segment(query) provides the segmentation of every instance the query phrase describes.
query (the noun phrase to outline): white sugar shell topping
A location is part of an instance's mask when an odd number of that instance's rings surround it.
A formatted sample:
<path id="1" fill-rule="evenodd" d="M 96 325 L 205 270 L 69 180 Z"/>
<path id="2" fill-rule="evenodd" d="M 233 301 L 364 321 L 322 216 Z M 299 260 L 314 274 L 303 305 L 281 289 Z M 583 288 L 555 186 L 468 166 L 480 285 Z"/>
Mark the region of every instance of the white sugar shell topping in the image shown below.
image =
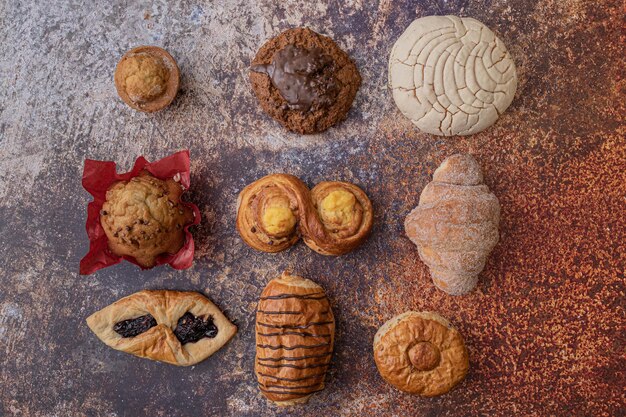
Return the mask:
<path id="1" fill-rule="evenodd" d="M 392 50 L 389 62 L 389 86 L 392 90 L 394 100 L 401 112 L 423 131 L 432 134 L 445 136 L 474 134 L 491 126 L 512 102 L 517 86 L 517 78 L 515 65 L 505 46 L 488 27 L 475 19 L 452 16 L 429 16 L 414 20 L 396 42 Z"/>

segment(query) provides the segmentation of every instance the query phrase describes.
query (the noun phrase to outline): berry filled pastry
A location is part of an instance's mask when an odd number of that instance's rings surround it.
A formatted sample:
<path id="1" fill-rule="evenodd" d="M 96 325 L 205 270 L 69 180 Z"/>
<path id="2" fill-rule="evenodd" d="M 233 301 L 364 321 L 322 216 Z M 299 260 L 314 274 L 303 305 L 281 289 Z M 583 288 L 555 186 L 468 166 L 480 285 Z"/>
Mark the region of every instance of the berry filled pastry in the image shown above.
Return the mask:
<path id="1" fill-rule="evenodd" d="M 100 340 L 112 348 L 145 358 L 181 366 L 193 365 L 206 359 L 227 343 L 236 333 L 237 329 L 212 302 L 199 293 L 163 290 L 153 291 L 145 290 L 123 298 L 88 317 L 87 324 Z"/>

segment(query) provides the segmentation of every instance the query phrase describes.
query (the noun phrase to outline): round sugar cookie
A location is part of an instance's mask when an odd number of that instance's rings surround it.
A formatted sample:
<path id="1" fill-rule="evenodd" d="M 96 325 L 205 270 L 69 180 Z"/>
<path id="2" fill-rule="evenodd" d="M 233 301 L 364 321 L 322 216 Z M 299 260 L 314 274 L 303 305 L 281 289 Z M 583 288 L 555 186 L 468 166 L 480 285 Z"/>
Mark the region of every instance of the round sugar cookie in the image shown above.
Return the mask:
<path id="1" fill-rule="evenodd" d="M 442 136 L 470 135 L 481 131 L 492 125 L 512 102 L 517 86 L 517 78 L 515 65 L 505 46 L 488 27 L 475 19 L 452 16 L 429 16 L 414 20 L 396 42 L 391 52 L 389 63 L 389 84 L 396 104 L 403 114 L 424 132 Z"/>

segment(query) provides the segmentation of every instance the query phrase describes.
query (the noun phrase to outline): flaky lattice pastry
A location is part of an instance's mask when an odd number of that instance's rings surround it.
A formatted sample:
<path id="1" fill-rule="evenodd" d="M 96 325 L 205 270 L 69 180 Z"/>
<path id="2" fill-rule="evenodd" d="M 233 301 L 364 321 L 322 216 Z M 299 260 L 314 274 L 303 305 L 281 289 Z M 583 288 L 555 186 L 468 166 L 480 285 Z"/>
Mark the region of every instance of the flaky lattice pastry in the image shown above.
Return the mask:
<path id="1" fill-rule="evenodd" d="M 350 183 L 333 181 L 320 183 L 311 190 L 297 177 L 286 174 L 274 174 L 259 179 L 243 189 L 238 197 L 236 227 L 245 242 L 257 250 L 273 253 L 287 249 L 293 245 L 302 237 L 306 245 L 321 254 L 328 255 L 341 255 L 353 250 L 365 240 L 371 229 L 373 221 L 373 210 L 370 200 L 360 188 Z"/>

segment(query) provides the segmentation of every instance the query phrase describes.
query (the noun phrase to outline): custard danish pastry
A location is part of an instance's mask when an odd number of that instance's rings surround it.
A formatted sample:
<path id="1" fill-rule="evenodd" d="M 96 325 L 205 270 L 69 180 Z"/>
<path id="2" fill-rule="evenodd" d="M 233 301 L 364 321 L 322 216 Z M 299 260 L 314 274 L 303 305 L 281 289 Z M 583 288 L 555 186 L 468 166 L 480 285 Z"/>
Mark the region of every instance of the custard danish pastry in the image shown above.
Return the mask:
<path id="1" fill-rule="evenodd" d="M 296 243 L 301 236 L 311 249 L 325 255 L 342 255 L 354 249 L 364 241 L 371 230 L 373 219 L 373 210 L 370 200 L 360 188 L 351 183 L 334 181 L 320 183 L 311 190 L 297 177 L 286 174 L 273 174 L 262 178 L 245 187 L 239 194 L 236 227 L 246 243 L 257 250 L 274 253 L 287 249 Z"/>

